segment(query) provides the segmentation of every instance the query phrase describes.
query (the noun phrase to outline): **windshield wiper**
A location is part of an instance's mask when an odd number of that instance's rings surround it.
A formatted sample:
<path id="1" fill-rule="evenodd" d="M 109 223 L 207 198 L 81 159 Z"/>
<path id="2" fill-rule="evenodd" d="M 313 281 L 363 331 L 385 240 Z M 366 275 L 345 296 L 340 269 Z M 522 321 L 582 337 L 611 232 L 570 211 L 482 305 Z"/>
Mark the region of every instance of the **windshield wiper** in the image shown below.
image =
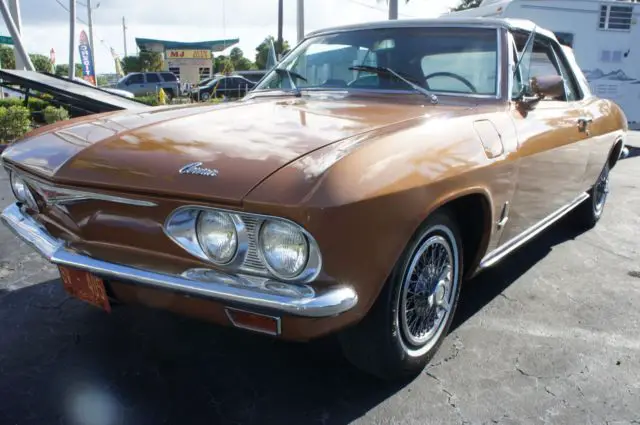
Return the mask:
<path id="1" fill-rule="evenodd" d="M 273 71 L 280 75 L 284 74 L 287 75 L 291 83 L 292 88 L 296 96 L 301 96 L 301 93 L 295 82 L 295 79 L 299 79 L 306 82 L 307 80 L 305 77 L 294 71 L 289 70 L 284 68 L 274 68 Z"/>
<path id="2" fill-rule="evenodd" d="M 355 66 L 349 67 L 349 70 L 362 71 L 374 73 L 379 74 L 391 75 L 406 83 L 406 84 L 410 86 L 416 91 L 424 95 L 430 99 L 431 103 L 436 104 L 438 103 L 438 99 L 436 95 L 405 77 L 404 77 L 399 73 L 390 68 L 386 67 L 371 66 L 365 65 L 357 65 Z"/>

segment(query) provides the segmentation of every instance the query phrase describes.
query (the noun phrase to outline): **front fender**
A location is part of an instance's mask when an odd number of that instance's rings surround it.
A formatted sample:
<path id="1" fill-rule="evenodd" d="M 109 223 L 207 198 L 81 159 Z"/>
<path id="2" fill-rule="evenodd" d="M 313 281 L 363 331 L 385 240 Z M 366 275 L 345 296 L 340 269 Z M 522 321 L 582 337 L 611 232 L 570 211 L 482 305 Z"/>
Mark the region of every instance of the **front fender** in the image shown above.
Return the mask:
<path id="1" fill-rule="evenodd" d="M 491 167 L 497 160 L 488 158 L 469 121 L 454 119 L 405 128 L 401 131 L 350 140 L 318 150 L 281 169 L 258 186 L 244 199 L 245 209 L 288 217 L 305 227 L 316 239 L 323 257 L 323 270 L 317 283 L 338 282 L 352 285 L 357 289 L 359 301 L 356 309 L 363 315 L 370 308 L 414 232 L 431 212 L 450 201 L 466 194 L 479 193 L 486 197 L 492 207 L 492 188 L 496 186 L 496 178 L 505 177 L 500 174 L 500 167 Z"/>

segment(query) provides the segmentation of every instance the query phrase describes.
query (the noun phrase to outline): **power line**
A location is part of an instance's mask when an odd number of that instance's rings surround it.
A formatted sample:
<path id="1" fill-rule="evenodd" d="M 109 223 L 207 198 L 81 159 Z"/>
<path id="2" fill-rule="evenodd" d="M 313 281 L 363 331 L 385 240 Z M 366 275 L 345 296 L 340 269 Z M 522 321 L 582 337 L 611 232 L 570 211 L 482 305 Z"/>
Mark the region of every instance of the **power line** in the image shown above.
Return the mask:
<path id="1" fill-rule="evenodd" d="M 66 6 L 59 0 L 55 0 L 57 4 L 63 8 L 66 12 L 70 13 L 70 11 L 67 6 Z M 76 15 L 76 21 L 88 26 L 88 24 L 84 21 L 78 17 Z"/>

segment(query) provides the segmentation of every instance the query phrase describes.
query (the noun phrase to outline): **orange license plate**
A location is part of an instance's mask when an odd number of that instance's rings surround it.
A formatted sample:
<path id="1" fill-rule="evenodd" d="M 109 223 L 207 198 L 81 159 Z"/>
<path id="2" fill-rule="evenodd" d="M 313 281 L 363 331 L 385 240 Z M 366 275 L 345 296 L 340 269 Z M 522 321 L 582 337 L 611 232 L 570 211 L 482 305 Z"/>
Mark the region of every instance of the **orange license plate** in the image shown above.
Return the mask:
<path id="1" fill-rule="evenodd" d="M 75 297 L 107 311 L 110 313 L 111 309 L 103 280 L 88 272 L 80 270 L 59 266 L 59 270 L 64 289 L 71 295 Z"/>

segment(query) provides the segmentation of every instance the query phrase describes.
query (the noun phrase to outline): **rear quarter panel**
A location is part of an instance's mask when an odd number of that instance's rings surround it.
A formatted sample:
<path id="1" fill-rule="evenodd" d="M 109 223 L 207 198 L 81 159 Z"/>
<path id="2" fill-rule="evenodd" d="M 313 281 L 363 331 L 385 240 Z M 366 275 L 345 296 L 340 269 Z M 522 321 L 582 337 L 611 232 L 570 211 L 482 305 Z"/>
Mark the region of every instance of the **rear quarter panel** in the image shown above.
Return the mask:
<path id="1" fill-rule="evenodd" d="M 617 104 L 610 100 L 593 97 L 588 101 L 587 112 L 593 119 L 590 129 L 592 135 L 589 145 L 589 154 L 588 163 L 585 172 L 583 183 L 584 191 L 589 190 L 596 180 L 602 170 L 603 166 L 610 156 L 615 145 L 619 140 L 623 140 L 628 130 L 627 118 L 622 110 Z"/>

